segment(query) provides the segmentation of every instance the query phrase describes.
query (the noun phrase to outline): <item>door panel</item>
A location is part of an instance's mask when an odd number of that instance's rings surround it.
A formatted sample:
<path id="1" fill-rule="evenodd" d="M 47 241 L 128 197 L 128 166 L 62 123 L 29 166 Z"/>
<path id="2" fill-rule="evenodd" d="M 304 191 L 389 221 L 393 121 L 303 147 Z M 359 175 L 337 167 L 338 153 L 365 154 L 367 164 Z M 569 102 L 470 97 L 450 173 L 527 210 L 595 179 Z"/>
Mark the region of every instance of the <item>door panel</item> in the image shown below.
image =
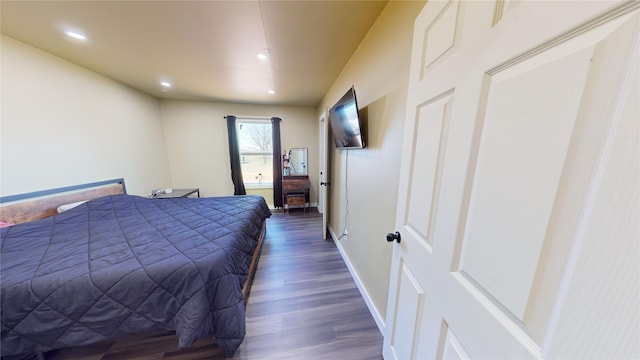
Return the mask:
<path id="1" fill-rule="evenodd" d="M 638 138 L 637 71 L 640 24 L 637 2 L 542 2 L 536 1 L 456 2 L 429 1 L 416 20 L 395 227 L 402 232 L 402 243 L 394 245 L 384 345 L 384 358 L 528 358 L 589 356 L 578 344 L 588 341 L 590 350 L 602 357 L 640 355 L 640 344 L 611 339 L 616 326 L 634 339 L 640 337 L 637 302 L 640 289 L 636 267 L 630 275 L 617 263 L 638 253 L 638 221 L 625 221 L 638 214 Z M 634 300 L 621 300 L 622 307 L 605 306 L 602 314 L 589 304 L 594 297 L 614 302 L 614 295 L 624 295 Z M 594 286 L 580 280 L 588 278 L 616 285 L 597 297 Z M 626 250 L 606 251 L 607 234 L 624 237 L 614 241 Z M 586 326 L 573 308 L 584 309 L 597 326 Z M 614 217 L 604 215 L 617 205 L 627 210 Z M 598 264 L 601 271 L 597 275 L 587 264 Z M 633 200 L 622 199 L 622 194 L 637 194 Z M 608 179 L 630 179 L 608 184 Z M 580 289 L 592 289 L 586 298 Z M 637 135 L 630 137 L 622 128 Z M 599 324 L 611 331 L 600 331 Z"/>
<path id="2" fill-rule="evenodd" d="M 429 26 L 424 31 L 424 39 L 422 63 L 422 68 L 425 72 L 437 61 L 442 61 L 448 54 L 453 52 L 456 44 L 459 42 L 459 26 L 460 28 L 459 16 L 460 2 L 456 1 L 450 2 L 442 2 L 438 4 L 439 8 L 433 10 L 433 14 L 436 14 L 435 18 L 431 21 Z M 422 76 L 425 76 L 423 71 Z"/>
<path id="3" fill-rule="evenodd" d="M 481 286 L 518 318 L 523 319 L 543 242 L 573 131 L 592 51 L 588 49 L 560 59 L 554 59 L 537 67 L 532 67 L 527 63 L 521 63 L 491 76 L 487 80 L 488 101 L 480 136 L 475 173 L 469 173 L 473 182 L 462 249 L 460 269 Z"/>
<path id="4" fill-rule="evenodd" d="M 437 199 L 440 189 L 440 183 L 450 115 L 450 108 L 453 97 L 452 92 L 448 92 L 419 106 L 414 131 L 415 135 L 411 165 L 411 184 L 406 201 L 409 207 L 406 212 L 405 226 L 430 247 L 433 241 L 433 224 L 436 217 Z M 424 219 L 428 219 L 425 223 Z"/>
<path id="5" fill-rule="evenodd" d="M 413 357 L 414 345 L 418 343 L 418 334 L 413 332 L 408 337 L 405 329 L 418 329 L 421 325 L 418 321 L 420 318 L 415 315 L 420 314 L 424 303 L 424 291 L 409 269 L 405 266 L 401 266 L 398 291 L 396 305 L 394 310 L 396 322 L 394 323 L 395 328 L 391 336 L 391 346 L 394 350 L 395 356 L 400 359 L 408 359 Z"/>
<path id="6" fill-rule="evenodd" d="M 445 322 L 443 325 L 446 329 L 446 334 L 442 336 L 442 344 L 441 349 L 438 353 L 438 359 L 446 359 L 461 360 L 470 359 L 470 355 L 466 351 L 463 346 L 458 339 Z"/>
<path id="7" fill-rule="evenodd" d="M 625 102 L 618 104 L 618 115 L 611 127 L 601 160 L 601 165 L 595 179 L 594 191 L 586 206 L 585 215 L 580 224 L 577 245 L 582 249 L 593 249 L 576 259 L 565 275 L 563 298 L 564 306 L 554 319 L 553 331 L 548 334 L 550 357 L 601 358 L 640 359 L 638 340 L 640 336 L 640 301 L 638 259 L 640 252 L 640 231 L 638 223 L 640 216 L 638 201 L 640 197 L 640 175 L 638 158 L 628 157 L 640 148 L 640 127 L 638 122 L 640 90 L 638 67 L 640 60 L 636 53 L 635 70 L 629 73 L 629 83 L 624 95 Z M 589 294 L 589 301 L 584 301 L 584 294 Z M 609 176 L 612 172 L 620 176 Z"/>

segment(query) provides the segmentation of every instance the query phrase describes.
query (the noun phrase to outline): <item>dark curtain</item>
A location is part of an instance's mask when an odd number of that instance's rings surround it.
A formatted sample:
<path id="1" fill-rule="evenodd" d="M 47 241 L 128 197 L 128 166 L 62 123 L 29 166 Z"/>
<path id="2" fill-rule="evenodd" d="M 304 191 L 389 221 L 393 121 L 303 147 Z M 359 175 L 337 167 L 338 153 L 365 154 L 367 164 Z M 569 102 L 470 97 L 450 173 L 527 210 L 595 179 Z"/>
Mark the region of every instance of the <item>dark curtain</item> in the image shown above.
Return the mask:
<path id="1" fill-rule="evenodd" d="M 281 118 L 275 117 L 271 118 L 272 128 L 273 160 L 273 180 L 274 208 L 283 208 L 282 189 L 282 159 L 281 150 L 280 127 Z"/>
<path id="2" fill-rule="evenodd" d="M 234 195 L 246 195 L 246 193 L 243 181 L 240 158 L 239 148 L 236 123 L 236 117 L 231 115 L 226 115 L 228 131 L 229 148 L 231 171 L 231 175 L 234 186 Z"/>

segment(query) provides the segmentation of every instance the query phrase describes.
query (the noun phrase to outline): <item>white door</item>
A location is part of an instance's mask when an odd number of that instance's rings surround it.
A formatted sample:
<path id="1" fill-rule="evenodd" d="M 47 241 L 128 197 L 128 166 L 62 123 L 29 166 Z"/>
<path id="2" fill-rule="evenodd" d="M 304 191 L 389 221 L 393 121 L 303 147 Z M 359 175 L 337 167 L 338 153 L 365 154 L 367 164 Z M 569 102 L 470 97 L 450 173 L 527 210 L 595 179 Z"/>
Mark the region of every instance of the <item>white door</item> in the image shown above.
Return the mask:
<path id="1" fill-rule="evenodd" d="M 324 112 L 319 119 L 319 166 L 320 172 L 319 176 L 320 182 L 318 187 L 319 191 L 319 196 L 318 211 L 323 215 L 323 239 L 327 239 L 328 208 L 328 200 L 327 187 L 329 184 L 329 180 L 327 172 L 328 164 L 328 151 L 329 147 L 328 142 L 328 137 L 329 125 L 327 119 L 326 112 Z"/>
<path id="2" fill-rule="evenodd" d="M 396 222 L 402 241 L 394 244 L 383 351 L 386 359 L 476 358 L 499 359 L 549 358 L 640 358 L 640 310 L 639 151 L 639 2 L 596 1 L 429 1 L 415 22 L 413 48 Z"/>

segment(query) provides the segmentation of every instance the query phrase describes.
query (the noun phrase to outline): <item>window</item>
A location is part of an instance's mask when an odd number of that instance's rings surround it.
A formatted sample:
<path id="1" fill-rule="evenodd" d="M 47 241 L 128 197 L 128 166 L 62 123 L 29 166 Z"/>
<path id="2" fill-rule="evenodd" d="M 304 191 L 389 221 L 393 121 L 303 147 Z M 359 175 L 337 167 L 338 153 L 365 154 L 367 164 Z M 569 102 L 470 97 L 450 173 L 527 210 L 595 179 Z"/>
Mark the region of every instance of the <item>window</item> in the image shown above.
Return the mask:
<path id="1" fill-rule="evenodd" d="M 241 166 L 243 176 L 244 184 L 250 186 L 273 186 L 273 155 L 272 132 L 272 125 L 270 120 L 247 120 L 237 119 L 237 129 Z"/>

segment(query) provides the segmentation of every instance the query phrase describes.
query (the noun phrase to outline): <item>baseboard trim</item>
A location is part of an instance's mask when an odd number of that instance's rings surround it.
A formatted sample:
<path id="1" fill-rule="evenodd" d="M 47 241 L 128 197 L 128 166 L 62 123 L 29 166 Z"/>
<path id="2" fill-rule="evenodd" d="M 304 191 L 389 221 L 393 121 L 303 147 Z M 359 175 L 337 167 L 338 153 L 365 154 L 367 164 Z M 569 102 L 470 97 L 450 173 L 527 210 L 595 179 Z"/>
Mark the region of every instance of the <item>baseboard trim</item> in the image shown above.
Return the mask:
<path id="1" fill-rule="evenodd" d="M 330 235 L 335 244 L 338 249 L 340 254 L 350 273 L 369 310 L 381 334 L 384 334 L 385 324 L 385 319 L 383 319 L 377 309 L 374 305 L 366 289 L 352 265 L 342 245 L 337 236 L 331 227 L 332 226 L 327 226 Z"/>

